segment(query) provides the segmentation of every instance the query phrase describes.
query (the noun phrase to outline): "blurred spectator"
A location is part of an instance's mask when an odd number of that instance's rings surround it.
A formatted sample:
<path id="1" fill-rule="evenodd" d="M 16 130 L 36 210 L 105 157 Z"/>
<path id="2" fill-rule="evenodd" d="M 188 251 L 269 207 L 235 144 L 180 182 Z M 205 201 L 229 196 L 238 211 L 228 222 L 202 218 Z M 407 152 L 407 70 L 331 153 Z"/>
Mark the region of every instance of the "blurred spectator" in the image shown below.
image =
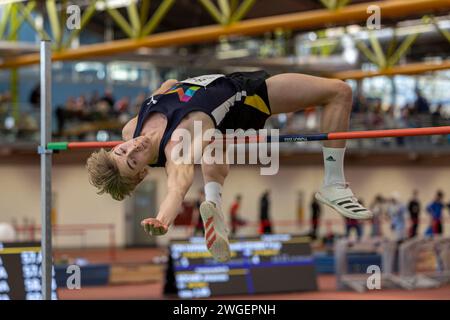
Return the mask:
<path id="1" fill-rule="evenodd" d="M 40 84 L 37 84 L 32 90 L 29 97 L 29 102 L 31 105 L 31 106 L 35 108 L 39 108 L 40 106 Z"/>
<path id="2" fill-rule="evenodd" d="M 66 110 L 71 111 L 76 111 L 76 98 L 69 96 L 66 101 L 66 102 L 65 106 Z"/>
<path id="3" fill-rule="evenodd" d="M 269 197 L 270 195 L 270 191 L 266 190 L 260 199 L 260 234 L 271 234 L 272 232 L 272 225 L 269 212 L 270 210 L 270 201 Z"/>
<path id="4" fill-rule="evenodd" d="M 400 197 L 398 193 L 394 192 L 390 200 L 387 208 L 388 214 L 391 220 L 391 229 L 394 233 L 395 239 L 398 242 L 402 242 L 406 237 L 406 212 L 407 210 L 405 205 L 400 201 Z"/>
<path id="5" fill-rule="evenodd" d="M 303 191 L 298 191 L 297 202 L 297 221 L 299 225 L 299 226 L 303 225 L 304 219 L 304 198 Z"/>
<path id="6" fill-rule="evenodd" d="M 409 214 L 411 221 L 411 228 L 409 233 L 409 237 L 411 238 L 416 237 L 419 223 L 419 218 L 420 214 L 421 206 L 420 202 L 418 198 L 418 190 L 414 190 L 412 198 L 409 202 L 408 207 Z"/>
<path id="7" fill-rule="evenodd" d="M 384 128 L 384 120 L 382 108 L 380 99 L 375 99 L 371 104 L 371 105 L 367 114 L 367 128 L 373 130 L 381 129 Z"/>
<path id="8" fill-rule="evenodd" d="M 55 113 L 57 120 L 57 135 L 61 136 L 61 135 L 65 134 L 65 130 L 68 122 L 84 122 L 106 120 L 111 121 L 111 115 L 119 116 L 114 118 L 118 123 L 128 121 L 130 117 L 128 113 L 130 104 L 129 97 L 122 97 L 113 107 L 111 104 L 114 100 L 111 91 L 107 90 L 106 89 L 104 97 L 100 98 L 97 91 L 92 91 L 89 101 L 84 94 L 77 97 L 69 96 L 64 105 L 60 105 L 56 107 Z M 77 138 L 82 139 L 84 132 Z"/>
<path id="9" fill-rule="evenodd" d="M 110 114 L 112 110 L 108 102 L 104 100 L 98 100 L 100 101 L 96 104 L 94 109 L 98 114 L 106 116 Z"/>
<path id="10" fill-rule="evenodd" d="M 411 120 L 413 120 L 415 115 L 416 115 L 416 111 L 414 107 L 414 104 L 412 103 L 406 103 L 403 107 L 403 109 L 407 109 Z"/>
<path id="11" fill-rule="evenodd" d="M 353 219 L 345 217 L 346 231 L 346 237 L 349 238 L 351 234 L 352 229 L 354 229 L 356 233 L 356 236 L 358 241 L 361 240 L 363 232 L 362 226 L 362 222 L 356 219 Z M 362 199 L 358 199 L 359 203 L 360 203 L 363 205 L 364 205 L 364 201 Z"/>
<path id="12" fill-rule="evenodd" d="M 57 121 L 57 136 L 62 136 L 64 131 L 65 125 L 65 121 L 64 106 L 60 105 L 56 107 L 55 114 Z"/>
<path id="13" fill-rule="evenodd" d="M 352 229 L 354 229 L 356 233 L 357 240 L 359 241 L 362 237 L 362 228 L 359 220 L 355 219 L 347 218 L 345 218 L 346 232 L 346 237 L 349 238 L 351 234 Z"/>
<path id="14" fill-rule="evenodd" d="M 317 236 L 318 229 L 320 225 L 321 207 L 321 206 L 313 194 L 311 204 L 311 227 L 311 238 L 316 241 L 318 234 Z"/>
<path id="15" fill-rule="evenodd" d="M 359 113 L 366 113 L 367 111 L 367 102 L 366 98 L 362 95 L 359 95 L 353 99 L 352 113 L 358 114 Z"/>
<path id="16" fill-rule="evenodd" d="M 101 98 L 100 99 L 101 102 L 106 102 L 109 108 L 111 111 L 115 104 L 115 100 L 111 89 L 106 89 L 103 97 Z"/>
<path id="17" fill-rule="evenodd" d="M 395 116 L 395 107 L 393 106 L 389 106 L 385 112 L 382 112 L 383 120 L 383 124 L 384 128 L 388 128 L 392 129 L 396 128 L 398 123 L 397 122 Z"/>
<path id="18" fill-rule="evenodd" d="M 443 200 L 444 195 L 442 191 L 438 190 L 436 194 L 435 198 L 427 207 L 427 211 L 430 215 L 432 219 L 432 231 L 434 235 L 439 234 L 439 235 L 443 233 L 442 224 L 442 212 L 444 207 Z"/>
<path id="19" fill-rule="evenodd" d="M 88 106 L 86 100 L 86 98 L 82 95 L 76 98 L 74 107 L 76 112 L 79 112 L 80 116 L 83 113 L 88 111 Z"/>
<path id="20" fill-rule="evenodd" d="M 56 107 L 55 113 L 57 121 L 58 130 L 57 131 L 57 135 L 60 136 L 63 134 L 65 128 L 66 120 L 67 120 L 72 117 L 71 116 L 71 112 L 75 110 L 75 100 L 74 98 L 69 96 L 66 101 L 65 105 L 60 105 Z"/>
<path id="21" fill-rule="evenodd" d="M 83 115 L 86 111 L 86 105 L 85 98 L 82 96 L 76 98 L 69 96 L 66 101 L 65 105 L 60 105 L 56 107 L 55 114 L 57 119 L 57 123 L 58 129 L 57 133 L 59 136 L 63 135 L 67 121 L 75 119 L 79 120 L 83 120 Z"/>
<path id="22" fill-rule="evenodd" d="M 396 128 L 406 128 L 415 127 L 415 124 L 411 121 L 410 114 L 410 110 L 408 107 L 404 107 L 400 109 L 400 116 L 398 119 Z M 406 140 L 405 137 L 398 137 L 396 138 L 398 146 L 399 145 L 404 145 Z"/>
<path id="23" fill-rule="evenodd" d="M 383 119 L 383 120 L 382 124 L 383 128 L 394 129 L 398 127 L 398 123 L 396 118 L 395 117 L 395 110 L 394 106 L 389 106 L 387 110 L 386 111 L 382 113 Z M 396 139 L 398 144 L 402 143 L 401 142 L 400 140 L 390 137 L 386 138 L 382 138 L 383 144 L 392 146 L 395 141 Z"/>
<path id="24" fill-rule="evenodd" d="M 442 112 L 442 104 L 438 104 L 436 107 L 436 108 L 432 114 L 431 117 L 432 126 L 438 126 L 442 125 L 442 119 L 443 121 Z"/>
<path id="25" fill-rule="evenodd" d="M 93 90 L 95 91 L 93 92 L 89 101 L 89 103 L 90 107 L 94 107 L 99 101 L 100 100 L 98 91 L 97 90 Z"/>
<path id="26" fill-rule="evenodd" d="M 442 113 L 442 104 L 437 104 L 436 108 L 432 114 L 431 115 L 431 125 L 434 126 L 440 126 L 444 125 L 444 120 L 445 120 Z M 445 140 L 446 136 L 442 135 L 431 136 L 431 140 L 433 144 L 441 144 L 445 142 Z"/>
<path id="27" fill-rule="evenodd" d="M 125 97 L 120 98 L 116 103 L 114 107 L 114 111 L 120 113 L 124 113 L 128 111 L 130 103 L 129 97 L 125 96 Z"/>
<path id="28" fill-rule="evenodd" d="M 430 112 L 430 107 L 428 102 L 422 94 L 420 90 L 418 89 L 417 88 L 415 92 L 416 94 L 416 99 L 414 105 L 415 111 L 419 114 L 429 114 Z"/>
<path id="29" fill-rule="evenodd" d="M 232 236 L 236 235 L 237 231 L 237 229 L 241 226 L 245 225 L 247 223 L 240 216 L 240 208 L 242 197 L 239 193 L 235 198 L 231 206 L 230 211 L 231 234 Z"/>
<path id="30" fill-rule="evenodd" d="M 384 203 L 385 201 L 382 196 L 378 194 L 379 195 L 376 195 L 374 200 L 370 207 L 370 209 L 373 213 L 373 217 L 371 221 L 371 237 L 379 237 L 382 235 L 381 228 L 381 219 L 384 212 Z"/>
<path id="31" fill-rule="evenodd" d="M 323 244 L 328 252 L 332 253 L 334 249 L 334 243 L 336 238 L 338 238 L 337 235 L 334 234 L 333 229 L 333 225 L 332 221 L 328 220 L 325 220 L 325 226 L 326 230 L 325 235 L 323 238 Z"/>
<path id="32" fill-rule="evenodd" d="M 424 236 L 427 238 L 432 238 L 433 236 L 433 219 L 431 215 L 428 216 L 429 220 L 428 225 L 426 229 L 425 228 Z"/>
<path id="33" fill-rule="evenodd" d="M 410 120 L 410 112 L 409 108 L 405 107 L 404 107 L 400 109 L 400 116 L 397 122 L 397 128 L 407 128 L 412 127 L 412 124 Z"/>

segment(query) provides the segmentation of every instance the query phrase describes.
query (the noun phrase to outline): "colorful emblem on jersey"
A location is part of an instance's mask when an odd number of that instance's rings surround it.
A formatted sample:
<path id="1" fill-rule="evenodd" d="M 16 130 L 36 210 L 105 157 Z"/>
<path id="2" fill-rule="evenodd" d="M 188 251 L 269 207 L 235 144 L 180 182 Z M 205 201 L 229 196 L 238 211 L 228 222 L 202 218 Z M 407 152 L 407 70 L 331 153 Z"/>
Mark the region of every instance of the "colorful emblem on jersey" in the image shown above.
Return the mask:
<path id="1" fill-rule="evenodd" d="M 196 86 L 190 86 L 185 92 L 184 89 L 181 87 L 175 87 L 169 91 L 164 94 L 168 94 L 177 93 L 181 102 L 187 102 L 193 97 L 197 90 L 201 88 L 202 87 Z"/>

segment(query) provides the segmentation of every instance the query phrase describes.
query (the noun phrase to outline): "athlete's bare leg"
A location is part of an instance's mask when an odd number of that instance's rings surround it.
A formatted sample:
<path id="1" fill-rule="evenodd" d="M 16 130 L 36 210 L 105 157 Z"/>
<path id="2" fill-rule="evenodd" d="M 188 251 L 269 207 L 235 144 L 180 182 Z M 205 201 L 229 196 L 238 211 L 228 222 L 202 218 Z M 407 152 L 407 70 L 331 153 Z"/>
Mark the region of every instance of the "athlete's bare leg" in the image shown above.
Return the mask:
<path id="1" fill-rule="evenodd" d="M 204 182 L 206 184 L 210 182 L 214 182 L 218 183 L 223 186 L 224 183 L 227 176 L 229 172 L 229 165 L 227 164 L 208 164 L 202 163 L 202 165 L 201 165 Z"/>
<path id="2" fill-rule="evenodd" d="M 350 115 L 352 106 L 352 90 L 345 82 L 335 79 L 329 79 L 300 74 L 289 73 L 274 76 L 266 80 L 270 105 L 272 114 L 295 112 L 310 107 L 323 107 L 320 130 L 325 132 L 348 131 Z M 331 207 L 346 217 L 358 219 L 372 218 L 371 212 L 362 206 L 355 197 L 345 181 L 343 166 L 343 161 L 345 149 L 345 140 L 335 140 L 333 141 L 325 141 L 323 149 L 325 169 L 324 182 L 316 196 L 319 201 Z"/>
<path id="3" fill-rule="evenodd" d="M 347 131 L 349 127 L 349 121 L 352 105 L 352 90 L 346 83 L 340 80 L 323 78 L 300 74 L 287 73 L 274 76 L 266 80 L 268 91 L 271 110 L 273 114 L 295 112 L 310 107 L 324 106 L 321 122 L 321 132 Z M 325 141 L 323 146 L 339 148 L 345 147 L 345 140 L 336 140 L 332 141 Z"/>

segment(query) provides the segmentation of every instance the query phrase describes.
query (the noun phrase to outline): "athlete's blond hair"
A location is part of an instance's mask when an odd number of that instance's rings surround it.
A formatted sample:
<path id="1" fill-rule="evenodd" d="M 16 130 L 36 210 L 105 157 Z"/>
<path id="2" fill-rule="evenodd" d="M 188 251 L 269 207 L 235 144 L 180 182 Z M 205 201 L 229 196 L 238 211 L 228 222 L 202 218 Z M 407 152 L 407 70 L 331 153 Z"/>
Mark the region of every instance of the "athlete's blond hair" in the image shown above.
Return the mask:
<path id="1" fill-rule="evenodd" d="M 121 201 L 133 191 L 137 185 L 141 182 L 143 178 L 141 175 L 137 174 L 131 177 L 122 176 L 115 162 L 112 157 L 110 152 L 108 152 L 104 149 L 101 149 L 97 152 L 95 152 L 88 158 L 86 167 L 88 171 L 89 179 L 90 183 L 99 189 L 98 194 L 109 193 L 113 199 Z"/>

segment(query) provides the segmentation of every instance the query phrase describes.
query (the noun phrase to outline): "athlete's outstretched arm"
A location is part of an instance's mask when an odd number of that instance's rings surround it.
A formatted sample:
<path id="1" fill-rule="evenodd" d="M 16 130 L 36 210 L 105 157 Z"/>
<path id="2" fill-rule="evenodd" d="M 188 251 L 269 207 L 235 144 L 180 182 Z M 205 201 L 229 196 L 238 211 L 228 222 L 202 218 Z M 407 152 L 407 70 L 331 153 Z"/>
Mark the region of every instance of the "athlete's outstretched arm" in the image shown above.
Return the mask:
<path id="1" fill-rule="evenodd" d="M 156 218 L 149 218 L 142 221 L 141 224 L 145 227 L 147 231 L 153 235 L 159 235 L 167 233 L 168 228 L 173 222 L 178 214 L 185 196 L 193 182 L 194 172 L 194 164 L 176 164 L 169 160 L 166 165 L 167 178 L 168 186 L 168 190 L 166 195 L 160 206 L 159 212 Z"/>
<path id="2" fill-rule="evenodd" d="M 202 153 L 204 149 L 209 143 L 209 141 L 203 141 L 203 134 L 195 134 L 194 129 L 194 124 L 190 125 L 187 130 L 191 129 L 191 141 L 188 150 L 181 150 L 183 154 L 173 153 L 175 145 L 178 145 L 179 141 L 170 147 L 166 147 L 166 157 L 167 161 L 165 166 L 168 179 L 168 191 L 165 198 L 161 204 L 159 212 L 156 218 L 144 219 L 141 223 L 147 231 L 152 235 L 161 235 L 166 233 L 170 225 L 172 224 L 180 210 L 182 202 L 193 182 L 194 174 L 194 168 L 195 160 L 201 157 L 200 150 Z M 212 120 L 206 115 L 202 122 L 204 130 L 210 129 L 214 127 Z M 188 156 L 189 161 L 186 164 L 184 156 Z M 202 148 L 196 148 L 194 147 L 201 144 Z"/>

